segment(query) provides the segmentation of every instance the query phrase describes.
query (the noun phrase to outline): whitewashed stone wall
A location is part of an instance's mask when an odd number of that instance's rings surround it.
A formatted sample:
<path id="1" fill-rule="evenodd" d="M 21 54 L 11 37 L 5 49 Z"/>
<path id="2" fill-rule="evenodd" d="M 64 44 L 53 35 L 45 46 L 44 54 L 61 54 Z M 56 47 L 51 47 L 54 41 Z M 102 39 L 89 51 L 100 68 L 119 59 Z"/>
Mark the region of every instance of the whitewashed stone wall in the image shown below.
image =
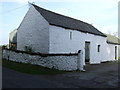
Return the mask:
<path id="1" fill-rule="evenodd" d="M 18 29 L 17 36 L 17 50 L 25 51 L 25 46 L 33 48 L 32 49 L 32 51 L 36 52 L 47 53 L 49 52 L 49 45 L 48 47 L 49 43 L 49 24 L 44 18 L 34 7 L 35 6 L 31 6 L 24 18 Z"/>
<path id="2" fill-rule="evenodd" d="M 12 43 L 17 43 L 17 29 L 13 30 L 9 35 L 9 42 Z"/>
<path id="3" fill-rule="evenodd" d="M 118 57 L 120 57 L 120 45 L 118 45 Z"/>
<path id="4" fill-rule="evenodd" d="M 3 50 L 3 58 L 8 60 L 8 56 L 9 56 L 9 60 L 19 62 L 26 63 L 35 64 L 33 65 L 38 65 L 50 68 L 54 68 L 60 70 L 65 70 L 69 71 L 73 70 L 77 70 L 77 62 L 78 58 L 77 55 L 71 55 L 67 56 L 65 55 L 47 56 L 33 55 L 32 55 L 25 53 L 18 52 L 7 50 Z"/>
<path id="5" fill-rule="evenodd" d="M 110 61 L 114 61 L 115 59 L 115 46 L 117 46 L 117 61 L 118 59 L 118 53 L 119 55 L 118 50 L 118 45 L 112 44 L 108 44 L 107 50 L 108 60 Z"/>

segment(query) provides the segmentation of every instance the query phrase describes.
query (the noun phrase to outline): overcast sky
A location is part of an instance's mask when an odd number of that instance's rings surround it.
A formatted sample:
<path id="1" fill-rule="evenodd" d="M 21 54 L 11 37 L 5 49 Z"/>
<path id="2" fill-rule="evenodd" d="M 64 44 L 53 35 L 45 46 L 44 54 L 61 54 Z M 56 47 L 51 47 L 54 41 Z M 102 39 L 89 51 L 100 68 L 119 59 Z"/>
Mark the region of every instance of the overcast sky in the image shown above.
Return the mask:
<path id="1" fill-rule="evenodd" d="M 120 0 L 0 0 L 0 45 L 4 44 L 8 44 L 9 40 L 9 33 L 16 28 L 18 28 L 25 15 L 28 10 L 30 6 L 28 5 L 28 1 L 31 2 L 35 2 L 35 4 L 41 7 L 55 12 L 64 15 L 77 19 L 81 20 L 90 24 L 91 24 L 96 27 L 96 28 L 104 33 L 113 33 L 118 31 L 118 1 Z"/>

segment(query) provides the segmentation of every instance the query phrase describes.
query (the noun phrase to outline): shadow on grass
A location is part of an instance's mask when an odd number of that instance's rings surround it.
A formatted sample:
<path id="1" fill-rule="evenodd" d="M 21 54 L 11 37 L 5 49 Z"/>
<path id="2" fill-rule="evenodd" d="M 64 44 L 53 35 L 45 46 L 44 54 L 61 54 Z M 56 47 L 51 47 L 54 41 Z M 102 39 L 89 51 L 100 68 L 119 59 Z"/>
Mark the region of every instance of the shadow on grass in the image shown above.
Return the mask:
<path id="1" fill-rule="evenodd" d="M 16 71 L 26 73 L 33 74 L 37 74 L 50 75 L 62 74 L 66 72 L 68 71 L 56 70 L 58 69 L 52 69 L 45 67 L 44 67 L 37 65 L 28 64 L 17 62 L 5 60 L 2 60 L 2 66 L 8 68 L 12 69 Z"/>

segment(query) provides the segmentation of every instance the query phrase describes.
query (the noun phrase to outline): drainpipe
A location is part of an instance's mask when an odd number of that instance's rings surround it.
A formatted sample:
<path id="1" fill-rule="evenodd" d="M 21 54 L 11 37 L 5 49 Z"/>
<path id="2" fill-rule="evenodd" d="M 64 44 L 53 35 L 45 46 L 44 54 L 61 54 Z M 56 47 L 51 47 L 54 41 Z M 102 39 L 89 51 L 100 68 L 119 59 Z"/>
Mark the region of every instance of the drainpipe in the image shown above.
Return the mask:
<path id="1" fill-rule="evenodd" d="M 82 50 L 79 50 L 78 53 L 78 70 L 82 71 L 86 71 L 84 69 L 83 60 L 83 56 L 82 58 L 83 54 Z"/>

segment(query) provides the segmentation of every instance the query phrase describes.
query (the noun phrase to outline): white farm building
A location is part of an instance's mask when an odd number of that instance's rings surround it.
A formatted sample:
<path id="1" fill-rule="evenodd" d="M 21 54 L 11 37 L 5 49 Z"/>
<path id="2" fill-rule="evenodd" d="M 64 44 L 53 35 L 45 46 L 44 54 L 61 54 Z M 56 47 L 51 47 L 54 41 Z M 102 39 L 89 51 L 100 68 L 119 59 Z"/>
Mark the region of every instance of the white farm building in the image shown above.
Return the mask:
<path id="1" fill-rule="evenodd" d="M 85 62 L 90 62 L 88 63 L 93 64 L 100 63 L 106 61 L 117 60 L 118 58 L 118 46 L 120 43 L 117 42 L 115 43 L 111 41 L 110 43 L 106 35 L 104 34 L 98 30 L 93 26 L 92 25 L 82 21 L 66 16 L 58 14 L 48 10 L 44 9 L 33 4 L 32 4 L 19 27 L 16 33 L 17 33 L 17 41 L 16 46 L 17 44 L 17 50 L 25 51 L 30 49 L 31 50 L 34 52 L 38 53 L 55 54 L 61 54 L 78 53 L 79 50 L 81 50 L 83 63 L 85 66 Z"/>

